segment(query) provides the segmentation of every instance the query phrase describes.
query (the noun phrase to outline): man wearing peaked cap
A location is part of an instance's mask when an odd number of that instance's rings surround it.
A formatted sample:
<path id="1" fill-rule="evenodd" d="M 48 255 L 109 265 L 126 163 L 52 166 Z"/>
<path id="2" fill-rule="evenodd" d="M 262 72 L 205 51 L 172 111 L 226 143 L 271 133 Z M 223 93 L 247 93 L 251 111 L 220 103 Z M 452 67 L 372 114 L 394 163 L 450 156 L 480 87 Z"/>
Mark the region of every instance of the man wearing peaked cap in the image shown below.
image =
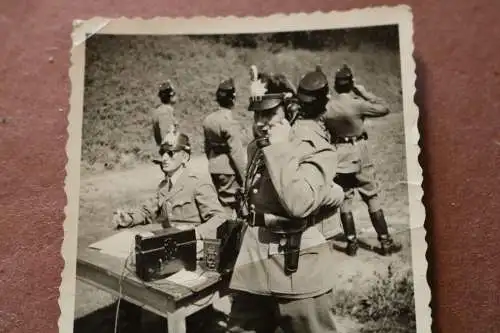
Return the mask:
<path id="1" fill-rule="evenodd" d="M 303 76 L 299 83 L 298 90 L 298 99 L 304 103 L 311 103 L 316 102 L 320 106 L 326 102 L 329 98 L 329 87 L 328 80 L 326 76 L 323 72 L 320 66 L 316 66 L 316 70 L 309 72 Z"/>
<path id="2" fill-rule="evenodd" d="M 234 82 L 233 78 L 228 78 L 230 79 L 223 80 L 219 85 L 216 91 L 216 100 L 220 103 L 221 102 L 226 105 L 224 106 L 231 107 L 234 105 L 234 101 L 236 93 Z"/>
<path id="3" fill-rule="evenodd" d="M 204 135 L 204 150 L 208 160 L 209 170 L 213 183 L 217 191 L 219 200 L 229 213 L 233 214 L 237 208 L 236 193 L 243 185 L 243 180 L 245 176 L 246 159 L 241 136 L 241 131 L 238 124 L 233 118 L 235 94 L 235 88 L 233 78 L 222 81 L 219 85 L 215 94 L 219 108 L 207 116 L 202 123 Z"/>
<path id="4" fill-rule="evenodd" d="M 182 133 L 170 132 L 165 137 L 160 146 L 159 151 L 161 158 L 153 161 L 159 165 L 165 176 L 160 183 L 156 192 L 151 198 L 134 208 L 126 210 L 120 209 L 115 212 L 113 222 L 117 228 L 125 228 L 143 224 L 159 223 L 166 228 L 171 226 L 183 229 L 195 228 L 198 239 L 216 239 L 216 228 L 229 218 L 218 201 L 216 192 L 211 182 L 188 168 L 188 163 L 190 159 L 191 148 L 188 136 Z"/>
<path id="5" fill-rule="evenodd" d="M 398 252 L 402 246 L 394 242 L 389 233 L 378 194 L 379 188 L 376 179 L 375 169 L 369 155 L 369 147 L 367 143 L 368 136 L 364 126 L 364 119 L 382 117 L 389 113 L 389 109 L 383 101 L 367 91 L 364 87 L 354 84 L 354 77 L 352 71 L 347 65 L 343 65 L 335 74 L 335 83 L 334 88 L 338 95 L 335 99 L 330 100 L 324 119 L 325 125 L 332 136 L 332 143 L 336 147 L 339 158 L 339 167 L 335 181 L 343 187 L 345 194 L 345 199 L 342 205 L 340 215 L 343 228 L 348 242 L 346 250 L 347 254 L 352 256 L 356 255 L 358 245 L 354 220 L 352 210 L 352 201 L 357 190 L 368 207 L 370 218 L 381 245 L 381 254 L 385 255 Z"/>
<path id="6" fill-rule="evenodd" d="M 266 83 L 259 81 L 254 69 L 249 110 L 254 113 L 255 138 L 248 147 L 249 161 L 246 176 L 243 199 L 249 215 L 243 216 L 246 223 L 237 260 L 231 277 L 230 286 L 235 292 L 228 325 L 230 332 L 274 332 L 278 326 L 286 332 L 308 333 L 337 332 L 331 311 L 333 298 L 331 294 L 333 286 L 331 265 L 321 265 L 322 262 L 331 262 L 333 254 L 329 245 L 315 225 L 334 213 L 342 200 L 343 192 L 332 190 L 332 182 L 335 172 L 334 167 L 330 162 L 335 154 L 329 142 L 314 135 L 312 139 L 303 139 L 295 136 L 286 115 L 286 94 L 278 91 L 267 93 Z"/>
<path id="7" fill-rule="evenodd" d="M 161 105 L 153 110 L 152 121 L 153 132 L 156 144 L 160 145 L 163 138 L 169 132 L 178 129 L 178 122 L 175 116 L 175 111 L 173 107 L 177 100 L 177 94 L 171 82 L 168 81 L 161 84 L 158 89 L 158 98 L 160 99 Z"/>

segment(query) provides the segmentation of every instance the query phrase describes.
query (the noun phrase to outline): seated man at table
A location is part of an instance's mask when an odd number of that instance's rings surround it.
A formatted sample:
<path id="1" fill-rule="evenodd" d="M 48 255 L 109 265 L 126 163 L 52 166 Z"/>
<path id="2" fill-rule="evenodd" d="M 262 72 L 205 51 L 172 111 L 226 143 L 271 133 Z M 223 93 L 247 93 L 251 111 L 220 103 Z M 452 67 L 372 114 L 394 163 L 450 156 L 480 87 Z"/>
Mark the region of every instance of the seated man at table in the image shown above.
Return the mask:
<path id="1" fill-rule="evenodd" d="M 160 146 L 161 159 L 154 160 L 154 163 L 158 164 L 165 175 L 156 192 L 151 198 L 137 207 L 129 210 L 118 209 L 114 214 L 113 222 L 117 228 L 124 228 L 153 223 L 161 223 L 165 228 L 171 226 L 183 230 L 195 228 L 197 239 L 216 239 L 216 228 L 229 218 L 226 214 L 218 199 L 216 190 L 209 179 L 192 172 L 187 166 L 191 156 L 191 146 L 187 135 L 175 131 L 167 134 Z"/>

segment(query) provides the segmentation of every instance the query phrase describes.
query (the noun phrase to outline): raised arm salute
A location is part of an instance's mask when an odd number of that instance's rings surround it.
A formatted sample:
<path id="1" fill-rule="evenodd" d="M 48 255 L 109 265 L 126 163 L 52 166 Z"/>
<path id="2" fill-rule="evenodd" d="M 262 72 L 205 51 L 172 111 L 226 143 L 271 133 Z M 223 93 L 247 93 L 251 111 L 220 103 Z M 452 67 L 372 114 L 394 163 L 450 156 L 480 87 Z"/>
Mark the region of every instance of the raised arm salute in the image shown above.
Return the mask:
<path id="1" fill-rule="evenodd" d="M 367 143 L 368 135 L 364 125 L 365 117 L 383 117 L 389 113 L 389 109 L 383 100 L 368 92 L 364 87 L 354 84 L 353 74 L 350 68 L 345 65 L 336 72 L 335 79 L 335 90 L 338 96 L 330 101 L 324 119 L 326 127 L 332 136 L 331 141 L 337 150 L 339 163 L 335 182 L 343 187 L 345 194 L 345 199 L 341 207 L 341 220 L 348 243 L 346 250 L 347 254 L 353 256 L 357 254 L 358 245 L 352 207 L 352 203 L 356 189 L 368 207 L 370 218 L 381 245 L 381 254 L 385 255 L 397 252 L 401 249 L 400 245 L 395 243 L 390 236 L 378 194 L 379 188 L 376 178 L 375 168 L 370 158 L 369 148 Z"/>

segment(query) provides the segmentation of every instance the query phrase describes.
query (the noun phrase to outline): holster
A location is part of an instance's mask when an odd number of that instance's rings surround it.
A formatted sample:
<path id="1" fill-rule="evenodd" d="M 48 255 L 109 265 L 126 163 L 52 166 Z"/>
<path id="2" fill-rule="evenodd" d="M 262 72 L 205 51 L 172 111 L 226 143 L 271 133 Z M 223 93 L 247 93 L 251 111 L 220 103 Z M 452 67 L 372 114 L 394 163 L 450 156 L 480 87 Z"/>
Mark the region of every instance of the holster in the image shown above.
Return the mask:
<path id="1" fill-rule="evenodd" d="M 297 271 L 299 262 L 301 241 L 303 232 L 311 225 L 312 219 L 292 219 L 279 216 L 272 214 L 255 214 L 255 226 L 259 226 L 267 228 L 272 234 L 280 238 L 280 244 L 283 248 L 284 254 L 284 269 L 286 275 L 291 275 Z"/>

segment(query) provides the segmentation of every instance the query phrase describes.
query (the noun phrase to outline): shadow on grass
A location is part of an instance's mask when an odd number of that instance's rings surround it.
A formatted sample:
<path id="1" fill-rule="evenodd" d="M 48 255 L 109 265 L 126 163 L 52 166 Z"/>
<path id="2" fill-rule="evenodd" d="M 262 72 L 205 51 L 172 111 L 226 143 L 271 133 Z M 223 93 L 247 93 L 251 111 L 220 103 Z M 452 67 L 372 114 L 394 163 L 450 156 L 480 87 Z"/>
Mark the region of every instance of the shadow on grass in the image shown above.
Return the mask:
<path id="1" fill-rule="evenodd" d="M 346 246 L 347 240 L 344 235 L 345 234 L 339 233 L 328 239 L 331 241 L 336 242 L 332 244 L 333 249 L 337 251 L 341 252 L 347 255 L 346 250 Z M 382 248 L 379 246 L 375 246 L 363 240 L 362 238 L 358 238 L 358 242 L 359 248 L 367 251 L 382 255 Z M 342 245 L 341 245 L 337 243 L 342 243 Z"/>
<path id="2" fill-rule="evenodd" d="M 166 319 L 143 310 L 123 300 L 120 303 L 120 309 L 117 324 L 117 333 L 138 333 L 142 332 L 153 333 L 164 333 L 168 331 L 168 323 Z M 74 333 L 107 333 L 114 332 L 117 302 L 114 303 L 79 318 L 74 321 Z M 222 333 L 226 331 L 227 318 L 225 314 L 209 307 L 198 312 L 187 318 L 186 322 L 187 332 L 212 333 Z"/>
<path id="3" fill-rule="evenodd" d="M 75 320 L 74 323 L 74 333 L 85 333 L 90 332 L 95 333 L 114 332 L 117 305 L 117 301 L 107 306 L 99 309 Z M 126 333 L 139 332 L 140 326 L 140 317 L 130 309 L 134 309 L 133 305 L 122 300 L 120 303 L 120 308 L 117 325 L 117 332 Z"/>

